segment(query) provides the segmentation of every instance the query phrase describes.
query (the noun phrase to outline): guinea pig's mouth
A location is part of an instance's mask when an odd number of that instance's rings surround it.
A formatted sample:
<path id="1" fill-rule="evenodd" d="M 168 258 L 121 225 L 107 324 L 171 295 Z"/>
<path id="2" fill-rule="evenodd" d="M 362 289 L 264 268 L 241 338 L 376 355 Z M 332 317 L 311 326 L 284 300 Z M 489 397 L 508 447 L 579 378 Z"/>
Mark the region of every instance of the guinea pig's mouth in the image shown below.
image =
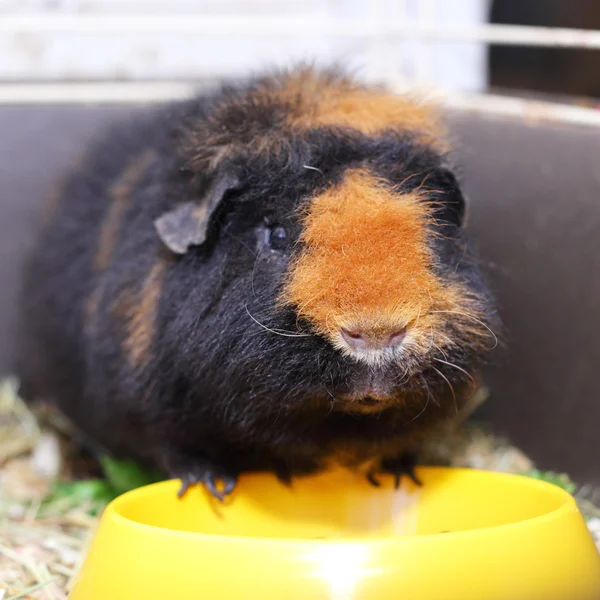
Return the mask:
<path id="1" fill-rule="evenodd" d="M 333 386 L 324 385 L 326 395 L 322 396 L 324 401 L 336 412 L 375 413 L 388 409 L 401 401 L 402 391 L 398 386 L 398 375 L 394 370 L 387 368 L 372 369 L 364 365 L 358 365 L 356 369 L 351 369 L 339 383 Z"/>
<path id="2" fill-rule="evenodd" d="M 392 399 L 375 398 L 370 395 L 344 403 L 344 410 L 350 412 L 371 413 L 375 413 L 380 412 L 388 408 L 392 402 Z"/>
<path id="3" fill-rule="evenodd" d="M 389 408 L 396 403 L 396 399 L 394 395 L 380 390 L 370 390 L 360 393 L 341 394 L 337 397 L 339 401 L 336 406 L 337 410 L 346 412 L 373 413 L 380 412 Z"/>

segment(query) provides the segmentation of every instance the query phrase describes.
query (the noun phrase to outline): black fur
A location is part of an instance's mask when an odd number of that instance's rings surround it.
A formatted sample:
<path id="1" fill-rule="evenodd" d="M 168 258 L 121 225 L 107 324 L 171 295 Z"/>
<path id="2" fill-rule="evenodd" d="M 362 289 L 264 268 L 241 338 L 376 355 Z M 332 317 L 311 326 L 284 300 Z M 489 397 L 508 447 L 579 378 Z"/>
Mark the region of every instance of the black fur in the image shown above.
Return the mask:
<path id="1" fill-rule="evenodd" d="M 274 469 L 283 477 L 315 469 L 341 448 L 360 459 L 376 456 L 392 458 L 413 447 L 439 422 L 452 416 L 463 401 L 469 381 L 460 370 L 437 362 L 437 371 L 425 364 L 419 376 L 399 382 L 402 371 L 382 373 L 398 395 L 432 398 L 420 416 L 397 406 L 375 415 L 345 412 L 338 397 L 361 387 L 373 370 L 344 357 L 319 335 L 285 336 L 274 332 L 309 333 L 292 310 L 275 307 L 282 277 L 300 231 L 298 209 L 307 199 L 341 179 L 347 167 L 365 165 L 406 192 L 421 186 L 435 192 L 438 203 L 435 248 L 439 276 L 466 281 L 491 326 L 495 318 L 490 300 L 460 226 L 464 200 L 443 156 L 408 135 L 390 131 L 373 138 L 350 129 L 328 127 L 293 133 L 284 124 L 289 105 L 244 102 L 246 86 L 226 86 L 216 94 L 152 111 L 126 126 L 111 130 L 90 152 L 86 162 L 66 182 L 62 202 L 44 231 L 28 268 L 22 299 L 21 349 L 19 367 L 23 393 L 28 399 L 51 398 L 94 442 L 106 450 L 158 464 L 177 476 L 200 470 L 193 479 L 204 480 L 207 471 L 235 474 L 248 469 Z M 180 202 L 200 197 L 216 174 L 207 166 L 214 148 L 235 145 L 217 167 L 235 175 L 240 188 L 226 193 L 210 220 L 205 243 L 174 257 L 160 241 L 153 222 Z M 152 265 L 161 259 L 169 261 L 149 360 L 138 369 L 130 368 L 122 350 L 124 329 L 112 306 L 123 290 L 138 290 Z M 155 155 L 132 194 L 112 260 L 104 273 L 94 274 L 93 265 L 99 233 L 109 205 L 109 189 L 131 159 L 150 147 Z M 447 360 L 471 372 L 483 362 L 486 353 L 472 345 L 449 316 L 448 333 L 459 342 Z M 101 289 L 95 328 L 86 327 L 84 306 L 99 285 Z M 287 233 L 287 245 L 275 251 L 268 246 L 269 230 L 280 225 Z M 252 141 L 268 132 L 269 151 L 253 152 Z"/>

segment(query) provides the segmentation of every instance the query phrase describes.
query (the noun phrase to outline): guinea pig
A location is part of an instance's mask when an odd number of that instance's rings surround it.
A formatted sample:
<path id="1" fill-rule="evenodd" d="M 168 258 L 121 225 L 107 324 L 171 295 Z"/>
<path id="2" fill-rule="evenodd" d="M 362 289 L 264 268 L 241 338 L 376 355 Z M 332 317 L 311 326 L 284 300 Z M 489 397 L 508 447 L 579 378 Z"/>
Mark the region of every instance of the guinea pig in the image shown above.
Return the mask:
<path id="1" fill-rule="evenodd" d="M 105 133 L 64 180 L 60 193 L 47 208 L 43 227 L 26 269 L 22 298 L 18 374 L 26 401 L 51 400 L 100 450 L 160 467 L 166 475 L 182 479 L 182 491 L 199 482 L 220 499 L 233 490 L 239 473 L 260 470 L 272 471 L 283 481 L 336 464 L 362 469 L 376 486 L 379 474 L 410 475 L 423 443 L 456 417 L 475 390 L 473 385 L 495 344 L 496 308 L 464 229 L 465 201 L 449 157 L 449 140 L 435 108 L 409 96 L 399 96 L 334 70 L 297 67 L 235 83 L 224 83 L 216 92 L 146 111 Z"/>

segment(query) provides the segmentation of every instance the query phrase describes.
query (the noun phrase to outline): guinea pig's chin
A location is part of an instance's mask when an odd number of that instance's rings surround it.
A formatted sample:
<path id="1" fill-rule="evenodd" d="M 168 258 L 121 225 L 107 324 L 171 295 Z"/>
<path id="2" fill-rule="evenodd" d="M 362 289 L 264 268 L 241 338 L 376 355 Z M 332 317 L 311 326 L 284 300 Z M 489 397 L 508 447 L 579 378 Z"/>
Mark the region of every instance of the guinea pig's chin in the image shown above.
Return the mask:
<path id="1" fill-rule="evenodd" d="M 333 394 L 336 400 L 331 407 L 336 411 L 349 412 L 368 414 L 381 412 L 401 403 L 404 390 L 398 387 L 398 374 L 389 369 L 376 369 L 368 368 L 353 374 L 346 388 Z"/>

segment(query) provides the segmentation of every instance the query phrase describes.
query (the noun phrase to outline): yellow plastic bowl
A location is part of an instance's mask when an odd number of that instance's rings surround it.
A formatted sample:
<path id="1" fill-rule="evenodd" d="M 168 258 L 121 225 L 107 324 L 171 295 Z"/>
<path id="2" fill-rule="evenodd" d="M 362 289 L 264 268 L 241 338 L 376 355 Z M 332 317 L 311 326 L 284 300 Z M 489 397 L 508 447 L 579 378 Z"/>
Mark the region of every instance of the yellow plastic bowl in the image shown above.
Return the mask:
<path id="1" fill-rule="evenodd" d="M 372 600 L 386 599 L 427 600 L 584 600 L 600 598 L 600 556 L 572 497 L 559 487 L 524 477 L 461 469 L 423 468 L 417 471 L 425 486 L 419 488 L 406 480 L 400 489 L 394 491 L 391 478 L 382 477 L 382 486 L 374 489 L 362 476 L 343 471 L 296 479 L 289 489 L 267 473 L 243 476 L 232 496 L 223 505 L 211 499 L 203 488 L 192 488 L 182 500 L 177 499 L 178 481 L 168 481 L 126 493 L 109 504 L 69 600 L 233 599 Z"/>

